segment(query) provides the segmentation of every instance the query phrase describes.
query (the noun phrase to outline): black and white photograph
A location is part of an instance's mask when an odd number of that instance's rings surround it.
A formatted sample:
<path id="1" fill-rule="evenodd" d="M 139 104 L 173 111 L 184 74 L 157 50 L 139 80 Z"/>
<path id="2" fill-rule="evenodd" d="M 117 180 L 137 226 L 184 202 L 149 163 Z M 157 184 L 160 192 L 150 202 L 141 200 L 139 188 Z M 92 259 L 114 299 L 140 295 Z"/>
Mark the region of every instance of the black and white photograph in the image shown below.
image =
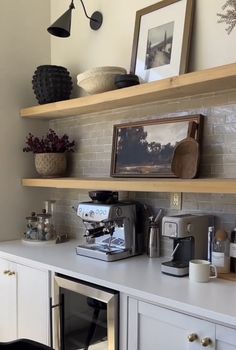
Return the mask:
<path id="1" fill-rule="evenodd" d="M 174 151 L 177 144 L 188 136 L 189 123 L 193 120 L 198 122 L 198 118 L 192 117 L 178 117 L 176 118 L 166 118 L 164 119 L 117 125 L 114 126 L 113 141 L 112 163 L 111 168 L 111 175 L 114 176 L 160 177 L 173 177 L 174 175 L 171 170 L 171 163 Z"/>
<path id="2" fill-rule="evenodd" d="M 147 46 L 145 66 L 145 69 L 155 68 L 160 66 L 170 64 L 171 58 L 172 47 L 174 27 L 174 21 L 166 24 L 153 28 L 148 31 Z"/>
<path id="3" fill-rule="evenodd" d="M 181 74 L 186 73 L 188 66 L 190 44 L 192 23 L 193 4 L 192 0 L 164 0 L 157 3 L 137 11 L 136 16 L 134 32 L 130 71 L 140 77 L 141 82 L 149 82 L 177 76 Z"/>

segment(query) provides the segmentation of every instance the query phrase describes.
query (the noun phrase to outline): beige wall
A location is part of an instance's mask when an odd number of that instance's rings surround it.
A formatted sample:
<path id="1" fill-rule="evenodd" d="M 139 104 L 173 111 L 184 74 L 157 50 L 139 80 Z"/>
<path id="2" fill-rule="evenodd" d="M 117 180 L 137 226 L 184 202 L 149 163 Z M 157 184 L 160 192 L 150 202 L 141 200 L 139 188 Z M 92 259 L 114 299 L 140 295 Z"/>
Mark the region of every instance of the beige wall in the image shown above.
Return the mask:
<path id="1" fill-rule="evenodd" d="M 236 31 L 235 28 L 229 36 L 225 30 L 225 24 L 221 24 L 217 23 L 218 18 L 215 13 L 223 13 L 221 7 L 227 0 L 196 0 L 196 7 L 192 41 L 190 69 L 194 71 L 235 62 L 236 60 L 236 47 L 234 43 L 236 39 Z"/>
<path id="2" fill-rule="evenodd" d="M 79 73 L 91 67 L 106 65 L 115 65 L 122 66 L 129 70 L 130 64 L 133 37 L 135 14 L 137 10 L 157 2 L 157 0 L 121 0 L 117 1 L 113 0 L 84 0 L 88 13 L 91 14 L 96 10 L 102 11 L 104 18 L 104 22 L 102 27 L 97 31 L 92 31 L 89 26 L 89 22 L 85 17 L 79 0 L 74 1 L 76 8 L 73 13 L 72 24 L 72 32 L 71 37 L 67 39 L 52 37 L 52 62 L 67 67 L 72 73 L 74 77 Z M 195 18 L 194 22 L 190 66 L 190 70 L 197 70 L 235 62 L 236 58 L 236 47 L 235 43 L 236 35 L 236 29 L 229 36 L 225 31 L 225 25 L 217 23 L 216 12 L 222 12 L 221 7 L 225 0 L 196 0 Z M 62 14 L 68 8 L 69 0 L 51 0 L 51 20 L 52 22 Z"/>
<path id="3" fill-rule="evenodd" d="M 31 84 L 32 75 L 36 67 L 41 64 L 50 63 L 50 41 L 45 29 L 49 22 L 50 9 L 48 1 L 28 0 L 1 0 L 0 21 L 0 42 L 1 46 L 0 63 L 0 165 L 0 240 L 7 240 L 16 238 L 21 236 L 25 227 L 25 217 L 34 209 L 38 209 L 42 207 L 43 192 L 24 189 L 21 185 L 21 178 L 25 176 L 31 176 L 33 173 L 32 155 L 23 153 L 22 148 L 24 144 L 24 140 L 29 131 L 36 132 L 48 126 L 39 122 L 22 121 L 19 116 L 19 108 L 37 104 L 33 94 Z"/>

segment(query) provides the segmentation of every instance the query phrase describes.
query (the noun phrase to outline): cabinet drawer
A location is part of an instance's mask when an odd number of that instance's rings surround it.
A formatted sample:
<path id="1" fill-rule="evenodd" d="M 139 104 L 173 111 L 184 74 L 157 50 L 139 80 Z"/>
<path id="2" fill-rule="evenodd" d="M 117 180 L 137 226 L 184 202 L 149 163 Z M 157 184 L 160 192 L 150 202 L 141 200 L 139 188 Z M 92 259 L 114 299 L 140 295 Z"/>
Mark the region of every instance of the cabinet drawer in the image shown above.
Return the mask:
<path id="1" fill-rule="evenodd" d="M 236 330 L 234 329 L 218 325 L 216 325 L 216 334 L 217 350 L 221 350 L 222 349 L 227 350 L 236 349 Z"/>

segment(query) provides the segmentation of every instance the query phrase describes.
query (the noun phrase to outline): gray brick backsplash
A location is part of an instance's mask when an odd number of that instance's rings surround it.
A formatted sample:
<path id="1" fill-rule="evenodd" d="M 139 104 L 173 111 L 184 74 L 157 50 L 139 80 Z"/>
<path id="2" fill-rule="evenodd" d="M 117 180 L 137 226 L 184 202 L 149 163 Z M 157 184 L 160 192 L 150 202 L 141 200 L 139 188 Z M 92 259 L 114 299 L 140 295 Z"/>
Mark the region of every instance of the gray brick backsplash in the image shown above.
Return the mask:
<path id="1" fill-rule="evenodd" d="M 223 144 L 225 143 L 225 139 L 224 135 L 217 135 L 217 141 L 216 140 L 216 136 L 214 135 L 210 135 L 205 133 L 207 132 L 204 132 L 204 137 L 203 135 L 204 140 L 204 144 L 205 146 L 209 146 L 213 145 L 217 142 L 217 144 Z M 206 150 L 204 148 L 204 153 L 202 154 L 205 154 Z"/>
<path id="2" fill-rule="evenodd" d="M 236 123 L 236 109 L 233 113 L 232 111 L 232 114 L 226 115 L 225 122 L 228 123 Z"/>
<path id="3" fill-rule="evenodd" d="M 109 176 L 112 144 L 113 125 L 136 121 L 199 114 L 205 115 L 200 172 L 200 177 L 222 177 L 227 178 L 236 177 L 236 90 L 171 101 L 165 101 L 124 108 L 63 119 L 52 120 L 49 126 L 61 133 L 66 133 L 72 138 L 76 140 L 77 146 L 77 151 L 70 156 L 70 175 L 76 177 L 82 176 L 95 177 Z M 220 194 L 197 194 L 187 193 L 182 196 L 182 211 L 170 210 L 170 193 L 149 193 L 139 192 L 133 193 L 121 192 L 119 198 L 127 198 L 148 204 L 155 214 L 159 208 L 163 208 L 166 215 L 172 215 L 180 213 L 205 213 L 214 215 L 216 226 L 225 228 L 229 232 L 235 224 L 236 218 L 236 195 Z M 61 232 L 65 232 L 83 242 L 83 235 L 84 229 L 83 224 L 71 208 L 77 206 L 79 201 L 89 201 L 88 191 L 66 190 L 50 190 L 50 198 L 56 200 L 55 209 L 55 219 L 57 230 Z M 161 238 L 161 255 L 171 255 L 172 243 L 169 238 Z"/>

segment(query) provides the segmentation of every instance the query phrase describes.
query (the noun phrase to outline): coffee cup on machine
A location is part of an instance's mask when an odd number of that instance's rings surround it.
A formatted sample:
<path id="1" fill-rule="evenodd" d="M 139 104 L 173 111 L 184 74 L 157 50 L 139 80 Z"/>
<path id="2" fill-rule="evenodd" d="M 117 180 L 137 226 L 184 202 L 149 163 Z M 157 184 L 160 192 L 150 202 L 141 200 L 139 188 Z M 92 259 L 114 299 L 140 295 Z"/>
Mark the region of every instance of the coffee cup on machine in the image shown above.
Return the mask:
<path id="1" fill-rule="evenodd" d="M 208 261 L 207 260 L 203 260 L 195 259 L 196 260 L 191 260 L 189 263 L 189 278 L 191 281 L 198 282 L 207 282 L 210 280 L 208 279 L 216 278 L 217 276 L 217 271 L 216 266 L 212 264 Z"/>

